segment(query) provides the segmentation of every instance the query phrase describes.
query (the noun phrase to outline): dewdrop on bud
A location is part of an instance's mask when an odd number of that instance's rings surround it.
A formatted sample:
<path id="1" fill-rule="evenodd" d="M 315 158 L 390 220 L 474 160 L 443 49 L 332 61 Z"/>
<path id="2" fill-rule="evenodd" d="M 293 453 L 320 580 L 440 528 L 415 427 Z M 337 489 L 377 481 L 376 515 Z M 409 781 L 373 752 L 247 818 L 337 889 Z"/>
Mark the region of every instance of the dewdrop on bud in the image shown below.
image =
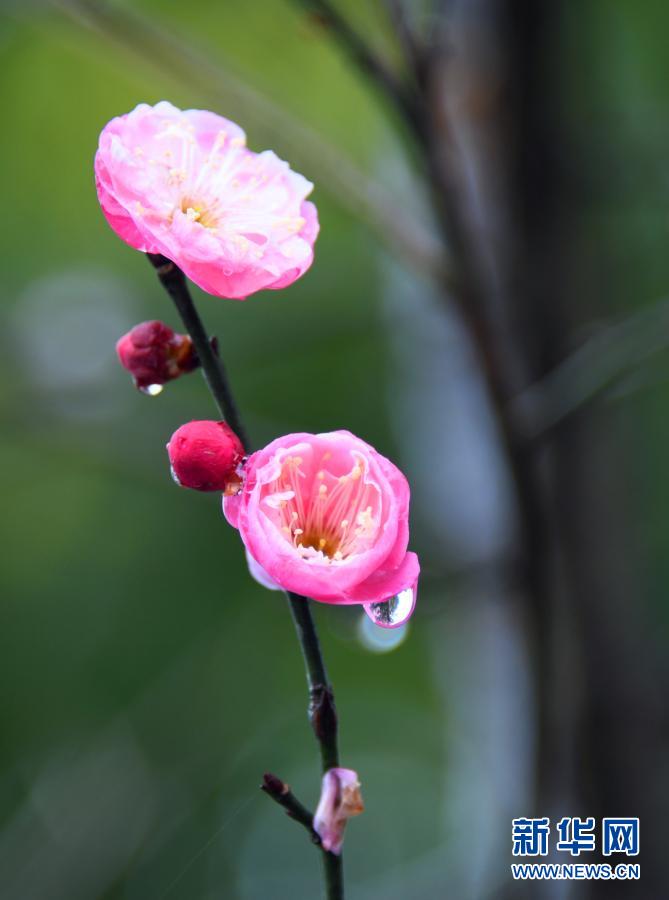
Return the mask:
<path id="1" fill-rule="evenodd" d="M 242 482 L 241 466 L 245 452 L 241 440 L 224 421 L 191 421 L 181 426 L 172 436 L 167 446 L 173 478 L 181 486 L 201 491 L 222 492 L 228 496 L 235 494 L 240 490 Z"/>
<path id="2" fill-rule="evenodd" d="M 123 367 L 132 374 L 136 387 L 144 393 L 153 396 L 160 394 L 165 383 L 197 368 L 198 362 L 190 336 L 175 333 L 170 327 L 159 321 L 154 320 L 138 324 L 120 338 L 116 345 L 117 355 Z"/>

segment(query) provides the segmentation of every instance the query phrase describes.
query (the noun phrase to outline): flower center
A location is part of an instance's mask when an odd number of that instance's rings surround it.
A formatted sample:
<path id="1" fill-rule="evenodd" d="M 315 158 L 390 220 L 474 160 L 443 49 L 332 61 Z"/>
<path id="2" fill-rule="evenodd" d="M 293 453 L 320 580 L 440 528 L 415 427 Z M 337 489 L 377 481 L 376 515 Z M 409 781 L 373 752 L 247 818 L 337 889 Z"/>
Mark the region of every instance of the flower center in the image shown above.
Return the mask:
<path id="1" fill-rule="evenodd" d="M 304 533 L 299 537 L 298 547 L 306 549 L 311 548 L 322 553 L 330 559 L 335 558 L 337 552 L 340 544 L 340 540 L 337 536 L 328 534 L 324 535 L 314 532 Z"/>
<path id="2" fill-rule="evenodd" d="M 180 206 L 182 212 L 192 221 L 196 221 L 205 228 L 214 229 L 218 226 L 219 222 L 215 203 L 213 208 L 208 206 L 200 201 L 195 201 L 186 196 L 182 198 Z"/>
<path id="3" fill-rule="evenodd" d="M 378 514 L 379 500 L 378 487 L 363 478 L 364 459 L 356 457 L 349 472 L 339 475 L 325 468 L 331 455 L 325 452 L 320 461 L 323 468 L 314 473 L 312 466 L 304 466 L 302 457 L 289 455 L 283 460 L 280 475 L 267 485 L 263 500 L 269 516 L 302 558 L 330 563 L 341 562 L 366 549 L 373 541 L 378 530 Z"/>

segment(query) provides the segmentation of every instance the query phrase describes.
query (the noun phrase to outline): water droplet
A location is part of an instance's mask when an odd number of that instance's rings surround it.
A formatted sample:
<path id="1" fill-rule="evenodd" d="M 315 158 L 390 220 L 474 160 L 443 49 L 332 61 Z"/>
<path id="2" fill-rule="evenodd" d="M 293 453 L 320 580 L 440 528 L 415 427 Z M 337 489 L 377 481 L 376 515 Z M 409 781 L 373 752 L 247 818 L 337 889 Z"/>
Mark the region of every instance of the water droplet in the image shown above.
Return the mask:
<path id="1" fill-rule="evenodd" d="M 378 626 L 389 629 L 396 628 L 405 623 L 413 613 L 416 599 L 416 587 L 405 589 L 387 600 L 363 605 L 367 616 Z"/>
<path id="2" fill-rule="evenodd" d="M 143 386 L 139 388 L 141 392 L 153 397 L 158 396 L 163 390 L 163 384 L 152 384 L 151 385 Z"/>
<path id="3" fill-rule="evenodd" d="M 365 649 L 378 654 L 387 653 L 399 647 L 407 638 L 410 627 L 409 623 L 393 628 L 379 628 L 367 614 L 363 613 L 360 617 L 357 632 L 358 639 Z"/>

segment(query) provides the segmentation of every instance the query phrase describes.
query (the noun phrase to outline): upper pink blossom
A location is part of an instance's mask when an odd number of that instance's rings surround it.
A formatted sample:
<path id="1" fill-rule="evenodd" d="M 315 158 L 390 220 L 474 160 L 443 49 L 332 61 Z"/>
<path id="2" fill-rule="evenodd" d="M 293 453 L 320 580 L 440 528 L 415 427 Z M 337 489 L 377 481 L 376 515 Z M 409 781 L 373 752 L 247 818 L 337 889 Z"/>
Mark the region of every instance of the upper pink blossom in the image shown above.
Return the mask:
<path id="1" fill-rule="evenodd" d="M 323 775 L 321 795 L 314 817 L 313 824 L 314 829 L 319 836 L 324 849 L 337 855 L 341 853 L 344 837 L 344 831 L 348 818 L 361 814 L 364 810 L 358 775 L 354 770 L 343 768 L 332 768 Z"/>
<path id="2" fill-rule="evenodd" d="M 237 495 L 224 498 L 224 511 L 229 523 L 238 528 L 249 555 L 251 573 L 266 586 L 277 586 L 317 600 L 335 604 L 362 603 L 371 616 L 374 605 L 387 601 L 408 590 L 414 596 L 420 566 L 416 554 L 407 551 L 410 489 L 404 475 L 387 459 L 347 430 L 318 434 L 296 433 L 279 438 L 251 456 L 246 463 L 244 489 Z M 414 610 L 411 602 L 402 621 Z"/>
<path id="3" fill-rule="evenodd" d="M 94 163 L 99 201 L 109 224 L 123 240 L 140 251 L 162 254 L 177 264 L 201 289 L 218 296 L 241 299 L 261 289 L 286 287 L 302 275 L 313 262 L 313 247 L 319 228 L 315 205 L 305 200 L 314 186 L 270 151 L 257 154 L 245 148 L 245 134 L 235 123 L 202 109 L 181 111 L 165 100 L 153 107 L 142 104 L 128 114 L 112 119 L 103 129 Z"/>

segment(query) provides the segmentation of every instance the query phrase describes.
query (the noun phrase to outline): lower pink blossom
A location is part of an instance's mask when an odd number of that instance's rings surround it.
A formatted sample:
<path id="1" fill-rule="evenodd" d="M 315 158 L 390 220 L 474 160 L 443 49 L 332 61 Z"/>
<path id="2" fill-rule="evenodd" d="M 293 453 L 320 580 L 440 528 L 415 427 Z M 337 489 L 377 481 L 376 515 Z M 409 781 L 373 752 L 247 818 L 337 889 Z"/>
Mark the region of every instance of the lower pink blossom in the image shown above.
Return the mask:
<path id="1" fill-rule="evenodd" d="M 332 768 L 323 775 L 321 795 L 314 817 L 313 824 L 314 829 L 319 836 L 324 849 L 337 855 L 341 853 L 347 820 L 362 813 L 364 809 L 358 776 L 354 770 L 343 768 Z"/>
<path id="2" fill-rule="evenodd" d="M 344 430 L 320 434 L 298 433 L 280 437 L 246 461 L 244 487 L 237 495 L 224 498 L 224 512 L 229 522 L 238 529 L 250 557 L 252 574 L 264 584 L 277 586 L 329 604 L 362 604 L 371 616 L 376 604 L 387 602 L 409 590 L 414 598 L 419 571 L 418 557 L 407 549 L 409 535 L 408 520 L 410 492 L 407 481 L 396 466 L 356 436 Z M 412 602 L 404 605 L 407 619 L 414 607 Z"/>

